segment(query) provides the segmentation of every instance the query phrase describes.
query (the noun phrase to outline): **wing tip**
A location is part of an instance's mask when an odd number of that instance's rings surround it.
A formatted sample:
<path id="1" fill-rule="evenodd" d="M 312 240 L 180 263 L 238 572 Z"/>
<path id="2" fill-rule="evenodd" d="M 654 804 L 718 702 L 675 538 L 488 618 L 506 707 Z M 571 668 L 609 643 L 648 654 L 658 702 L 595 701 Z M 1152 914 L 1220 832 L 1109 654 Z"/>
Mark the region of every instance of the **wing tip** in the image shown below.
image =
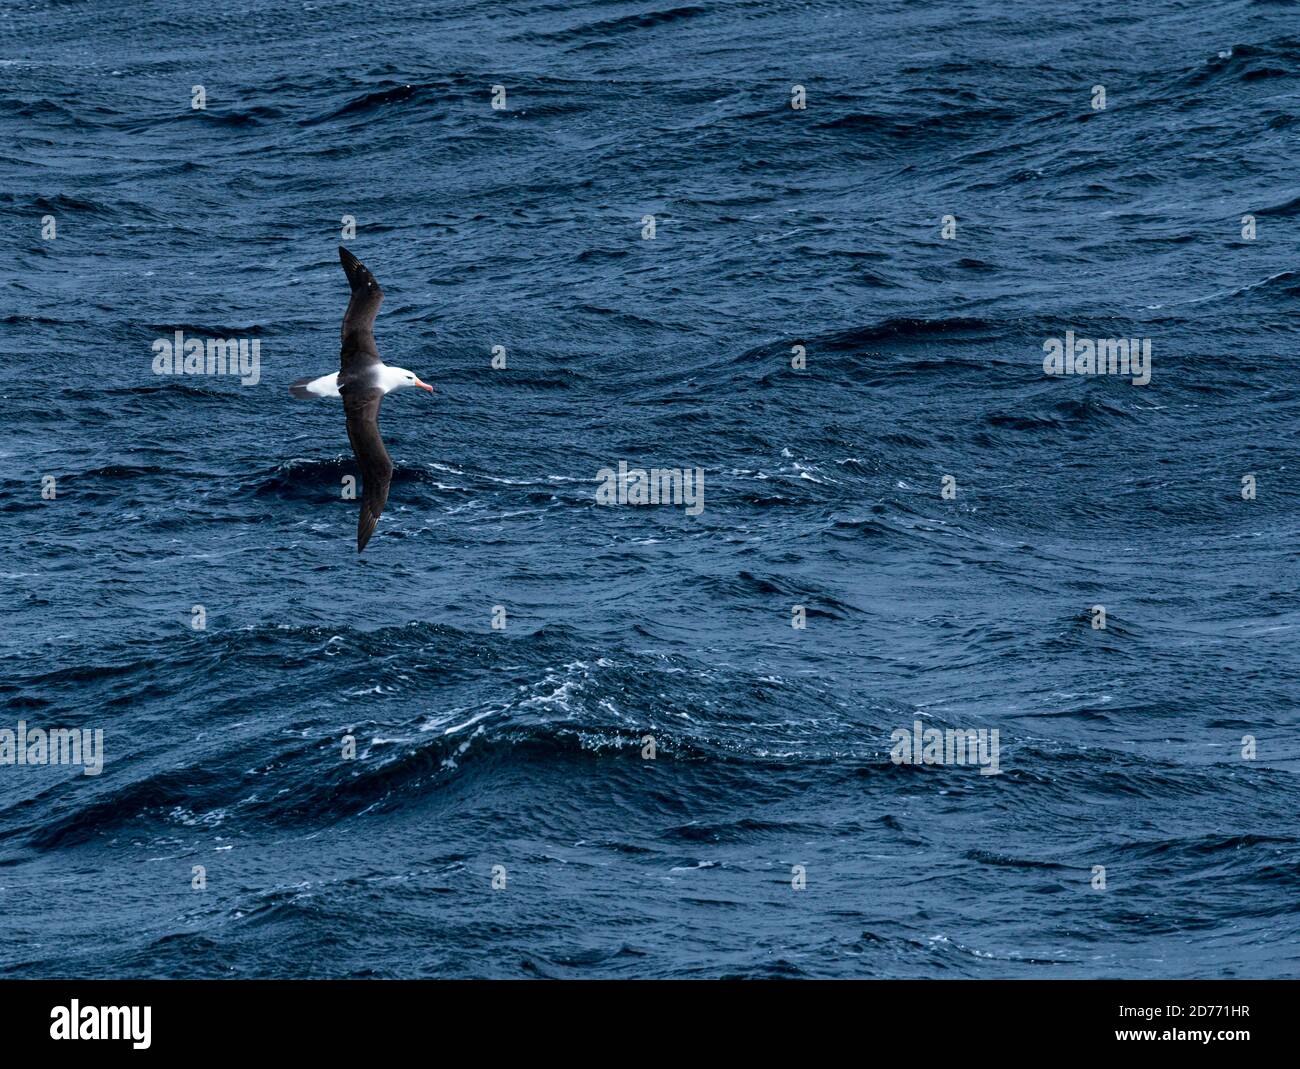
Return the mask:
<path id="1" fill-rule="evenodd" d="M 357 536 L 357 553 L 361 554 L 368 544 L 376 529 L 379 517 L 363 507 L 358 523 Z"/>
<path id="2" fill-rule="evenodd" d="M 382 296 L 382 291 L 373 275 L 365 265 L 352 253 L 341 244 L 338 249 L 340 262 L 349 282 L 350 287 L 354 293 L 365 291 Z"/>

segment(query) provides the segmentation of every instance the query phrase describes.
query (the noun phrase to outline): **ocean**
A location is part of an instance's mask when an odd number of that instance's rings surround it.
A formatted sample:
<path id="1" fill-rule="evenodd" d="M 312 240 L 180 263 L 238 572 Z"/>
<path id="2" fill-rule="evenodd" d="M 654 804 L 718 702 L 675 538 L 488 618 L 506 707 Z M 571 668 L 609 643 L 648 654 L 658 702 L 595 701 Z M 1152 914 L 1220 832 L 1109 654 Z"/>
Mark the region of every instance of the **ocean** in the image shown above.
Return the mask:
<path id="1" fill-rule="evenodd" d="M 4 216 L 0 322 L 0 977 L 866 977 L 870 978 L 1293 977 L 1300 975 L 1298 419 L 1300 25 L 1295 4 L 1244 1 L 1137 5 L 643 0 L 105 4 L 19 0 L 0 11 L 0 202 Z M 290 382 L 335 371 L 347 290 L 337 246 L 357 254 L 387 292 L 374 328 L 381 355 L 436 387 L 387 397 L 380 422 L 396 471 L 377 534 L 358 556 L 354 463 L 338 400 L 295 400 Z M 255 367 L 158 373 L 158 350 L 181 338 L 240 342 Z M 620 464 L 699 491 L 650 505 L 598 493 Z"/>

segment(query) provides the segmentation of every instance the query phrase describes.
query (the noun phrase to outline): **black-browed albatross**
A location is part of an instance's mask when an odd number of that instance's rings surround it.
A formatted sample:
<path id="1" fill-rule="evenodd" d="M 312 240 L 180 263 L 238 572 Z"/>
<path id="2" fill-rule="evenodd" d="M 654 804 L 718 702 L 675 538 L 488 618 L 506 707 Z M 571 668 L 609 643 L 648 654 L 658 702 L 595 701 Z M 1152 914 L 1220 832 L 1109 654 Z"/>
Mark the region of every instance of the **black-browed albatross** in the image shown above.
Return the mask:
<path id="1" fill-rule="evenodd" d="M 362 500 L 357 531 L 357 550 L 360 554 L 372 536 L 388 496 L 393 467 L 378 429 L 378 414 L 383 395 L 403 386 L 416 386 L 433 393 L 433 388 L 407 369 L 385 365 L 378 355 L 372 328 L 384 294 L 371 272 L 349 251 L 340 246 L 339 257 L 351 287 L 351 297 L 342 322 L 340 371 L 323 376 L 300 379 L 289 387 L 294 398 L 341 397 L 344 405 L 348 437 L 362 475 Z"/>

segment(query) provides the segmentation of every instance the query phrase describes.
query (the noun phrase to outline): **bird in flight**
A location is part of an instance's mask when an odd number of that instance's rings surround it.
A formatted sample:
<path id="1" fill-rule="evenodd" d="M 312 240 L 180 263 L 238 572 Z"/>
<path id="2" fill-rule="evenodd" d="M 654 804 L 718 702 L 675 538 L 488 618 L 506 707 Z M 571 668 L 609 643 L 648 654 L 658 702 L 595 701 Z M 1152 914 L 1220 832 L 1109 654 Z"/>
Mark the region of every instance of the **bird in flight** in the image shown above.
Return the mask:
<path id="1" fill-rule="evenodd" d="M 433 387 L 420 380 L 412 371 L 384 364 L 378 355 L 372 328 L 384 294 L 371 272 L 349 251 L 340 246 L 339 256 L 351 288 L 351 297 L 342 322 L 341 364 L 339 372 L 301 379 L 290 386 L 290 393 L 297 398 L 342 397 L 348 436 L 362 476 L 362 499 L 357 531 L 357 550 L 360 554 L 372 536 L 388 497 L 393 468 L 378 429 L 379 407 L 386 392 L 411 385 L 433 393 Z"/>

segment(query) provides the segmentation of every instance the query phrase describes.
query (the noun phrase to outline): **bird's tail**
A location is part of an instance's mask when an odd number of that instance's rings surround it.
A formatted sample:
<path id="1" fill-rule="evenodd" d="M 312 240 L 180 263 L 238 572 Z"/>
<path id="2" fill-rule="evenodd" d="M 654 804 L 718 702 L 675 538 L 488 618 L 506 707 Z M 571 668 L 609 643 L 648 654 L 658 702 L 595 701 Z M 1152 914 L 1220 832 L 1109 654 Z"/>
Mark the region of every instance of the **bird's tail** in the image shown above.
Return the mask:
<path id="1" fill-rule="evenodd" d="M 307 388 L 308 384 L 314 381 L 314 377 L 307 377 L 298 380 L 289 387 L 290 392 L 296 398 L 312 398 L 314 395 Z"/>

